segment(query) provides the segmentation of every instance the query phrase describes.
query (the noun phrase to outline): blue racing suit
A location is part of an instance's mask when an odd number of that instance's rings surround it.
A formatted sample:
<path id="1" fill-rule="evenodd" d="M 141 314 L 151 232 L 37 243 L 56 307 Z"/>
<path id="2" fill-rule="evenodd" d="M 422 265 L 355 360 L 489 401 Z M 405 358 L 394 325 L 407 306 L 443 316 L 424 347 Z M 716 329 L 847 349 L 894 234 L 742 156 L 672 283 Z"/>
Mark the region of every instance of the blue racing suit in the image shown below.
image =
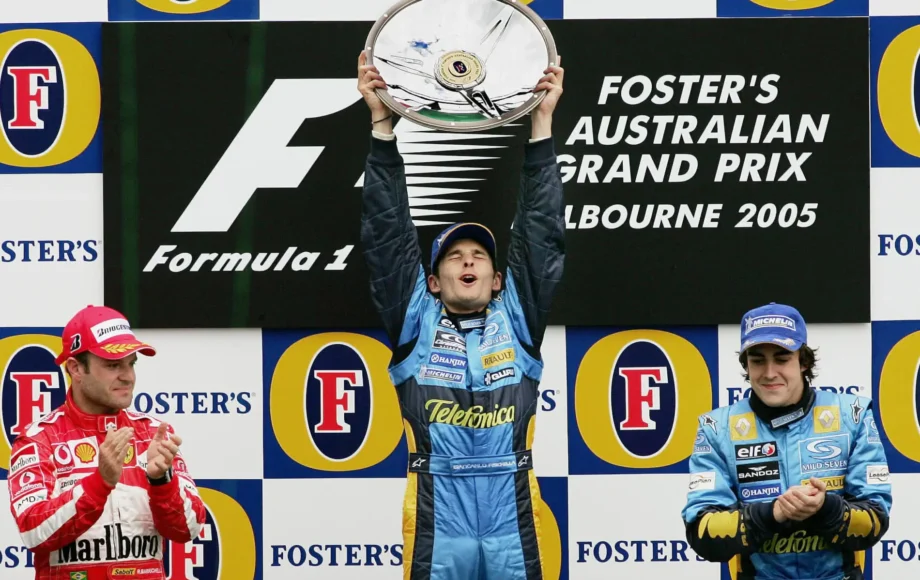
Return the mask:
<path id="1" fill-rule="evenodd" d="M 398 393 L 410 455 L 403 513 L 404 577 L 414 580 L 441 579 L 476 580 L 485 579 L 534 580 L 543 578 L 539 492 L 531 452 L 543 364 L 540 353 L 550 302 L 563 272 L 564 252 L 563 190 L 552 138 L 527 143 L 509 251 L 505 286 L 480 314 L 455 316 L 428 290 L 417 235 L 410 213 L 404 165 L 395 142 L 372 137 L 365 173 L 361 230 L 365 259 L 371 273 L 371 295 L 391 342 L 393 355 L 388 372 Z"/>
<path id="2" fill-rule="evenodd" d="M 701 416 L 694 450 L 689 461 L 690 479 L 687 502 L 682 514 L 690 546 L 705 560 L 730 563 L 737 579 L 857 580 L 863 578 L 864 551 L 878 542 L 888 529 L 892 498 L 887 461 L 873 415 L 871 400 L 854 395 L 817 391 L 807 385 L 800 403 L 779 409 L 767 407 L 755 395 Z M 822 478 L 827 487 L 825 502 L 816 514 L 801 522 L 787 520 L 779 524 L 773 516 L 773 502 L 792 485 L 807 485 L 810 477 Z"/>

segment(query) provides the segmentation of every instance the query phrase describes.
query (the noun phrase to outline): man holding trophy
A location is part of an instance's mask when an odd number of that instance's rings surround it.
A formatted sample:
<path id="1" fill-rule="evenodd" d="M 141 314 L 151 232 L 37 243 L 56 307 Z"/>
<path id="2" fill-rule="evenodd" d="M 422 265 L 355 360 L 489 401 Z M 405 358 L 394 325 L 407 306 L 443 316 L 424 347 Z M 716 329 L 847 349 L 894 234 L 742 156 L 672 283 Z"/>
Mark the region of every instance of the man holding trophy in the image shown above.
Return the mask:
<path id="1" fill-rule="evenodd" d="M 540 490 L 533 470 L 532 445 L 543 364 L 540 351 L 551 301 L 563 271 L 565 232 L 563 190 L 552 135 L 552 116 L 563 90 L 563 69 L 552 58 L 530 89 L 531 137 L 526 145 L 505 278 L 496 263 L 496 242 L 489 228 L 477 223 L 452 224 L 436 237 L 430 255 L 430 275 L 424 272 L 418 236 L 410 214 L 405 169 L 393 130 L 393 109 L 381 100 L 382 93 L 391 90 L 374 62 L 388 62 L 385 57 L 362 50 L 358 65 L 358 87 L 370 111 L 372 130 L 363 191 L 362 242 L 371 277 L 372 297 L 394 350 L 388 371 L 398 393 L 410 455 L 403 515 L 404 577 L 411 579 L 543 579 L 545 574 L 541 531 Z M 444 69 L 466 75 L 478 62 L 453 52 Z M 478 101 L 498 110 L 498 98 Z"/>

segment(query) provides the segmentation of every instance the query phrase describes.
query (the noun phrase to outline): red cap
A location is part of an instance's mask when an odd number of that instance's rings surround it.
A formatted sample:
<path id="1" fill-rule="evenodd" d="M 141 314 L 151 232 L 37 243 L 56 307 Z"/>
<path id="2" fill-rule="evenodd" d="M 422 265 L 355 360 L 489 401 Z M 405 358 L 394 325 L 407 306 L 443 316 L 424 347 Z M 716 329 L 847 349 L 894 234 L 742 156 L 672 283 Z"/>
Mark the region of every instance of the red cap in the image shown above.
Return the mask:
<path id="1" fill-rule="evenodd" d="M 87 351 L 106 360 L 117 360 L 136 352 L 153 357 L 157 352 L 152 346 L 137 339 L 124 315 L 113 309 L 107 307 L 90 305 L 78 312 L 67 324 L 62 335 L 62 352 L 56 359 L 56 364 L 60 365 L 69 358 L 77 354 Z"/>

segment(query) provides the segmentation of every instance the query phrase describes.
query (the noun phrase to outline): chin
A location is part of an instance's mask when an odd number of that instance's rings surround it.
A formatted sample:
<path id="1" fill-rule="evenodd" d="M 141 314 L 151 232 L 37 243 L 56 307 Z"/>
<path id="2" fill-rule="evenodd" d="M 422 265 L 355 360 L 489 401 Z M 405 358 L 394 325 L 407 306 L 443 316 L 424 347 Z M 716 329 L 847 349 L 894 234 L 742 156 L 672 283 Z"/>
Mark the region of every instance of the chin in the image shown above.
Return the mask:
<path id="1" fill-rule="evenodd" d="M 758 395 L 763 402 L 770 406 L 779 407 L 793 404 L 788 390 L 784 388 L 784 389 L 777 391 L 766 391 L 758 393 Z"/>

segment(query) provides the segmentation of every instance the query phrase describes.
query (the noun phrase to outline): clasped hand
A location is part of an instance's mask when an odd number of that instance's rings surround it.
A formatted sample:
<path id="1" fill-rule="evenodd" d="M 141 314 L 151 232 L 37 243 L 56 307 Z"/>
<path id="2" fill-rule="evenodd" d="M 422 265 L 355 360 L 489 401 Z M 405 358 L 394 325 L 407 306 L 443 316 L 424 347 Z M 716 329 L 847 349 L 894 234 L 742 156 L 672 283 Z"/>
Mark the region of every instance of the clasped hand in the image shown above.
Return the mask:
<path id="1" fill-rule="evenodd" d="M 99 471 L 103 478 L 110 486 L 114 487 L 120 479 L 125 464 L 128 459 L 127 453 L 134 433 L 133 428 L 125 427 L 117 430 L 110 430 L 100 448 Z M 182 440 L 177 434 L 168 434 L 168 427 L 167 423 L 161 423 L 147 450 L 147 462 L 146 473 L 152 479 L 159 479 L 163 477 L 173 464 L 174 460 L 178 453 Z"/>
<path id="2" fill-rule="evenodd" d="M 812 476 L 807 485 L 794 486 L 790 488 L 779 497 L 774 504 L 773 509 L 774 518 L 779 522 L 783 522 L 787 520 L 802 521 L 814 515 L 823 506 L 826 495 L 826 483 L 822 480 Z"/>

